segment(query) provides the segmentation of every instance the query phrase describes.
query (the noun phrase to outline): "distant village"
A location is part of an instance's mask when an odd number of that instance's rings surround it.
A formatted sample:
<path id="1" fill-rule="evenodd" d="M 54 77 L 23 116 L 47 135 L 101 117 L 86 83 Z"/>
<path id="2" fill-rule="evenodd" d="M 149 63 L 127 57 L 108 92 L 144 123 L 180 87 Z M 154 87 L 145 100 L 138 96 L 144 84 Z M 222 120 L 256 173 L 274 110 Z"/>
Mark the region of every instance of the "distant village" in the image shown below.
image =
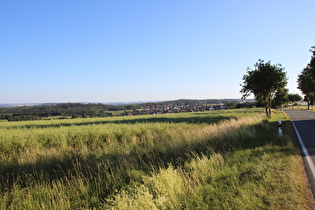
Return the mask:
<path id="1" fill-rule="evenodd" d="M 160 114 L 166 114 L 184 112 L 191 112 L 210 111 L 224 109 L 226 109 L 226 106 L 222 104 L 196 105 L 192 105 L 186 104 L 188 105 L 178 104 L 164 104 L 160 105 L 148 105 L 137 107 L 137 109 L 135 109 L 128 111 L 124 111 L 124 115 L 130 115 L 128 116 L 135 115 L 142 115 L 149 114 L 153 115 Z"/>
<path id="2" fill-rule="evenodd" d="M 99 103 L 69 103 L 45 104 L 33 106 L 0 107 L 0 121 L 15 121 L 38 120 L 63 119 L 85 118 L 92 117 L 130 116 L 135 115 L 155 115 L 175 113 L 186 112 L 196 112 L 238 108 L 254 106 L 255 103 L 241 102 L 234 100 L 218 100 L 216 99 L 200 100 L 181 99 L 174 101 L 156 102 L 152 102 L 140 104 L 110 105 Z"/>

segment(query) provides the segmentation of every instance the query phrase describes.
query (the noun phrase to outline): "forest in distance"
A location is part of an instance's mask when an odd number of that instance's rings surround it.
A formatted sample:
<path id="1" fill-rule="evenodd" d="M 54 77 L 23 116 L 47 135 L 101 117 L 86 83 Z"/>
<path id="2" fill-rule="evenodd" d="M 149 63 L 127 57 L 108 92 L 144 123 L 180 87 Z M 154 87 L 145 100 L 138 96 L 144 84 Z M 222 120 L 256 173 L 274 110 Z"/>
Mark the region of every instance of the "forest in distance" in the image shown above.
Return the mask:
<path id="1" fill-rule="evenodd" d="M 135 115 L 154 114 L 177 113 L 182 112 L 203 111 L 216 110 L 224 108 L 236 108 L 261 106 L 252 100 L 246 100 L 246 103 L 239 99 L 221 99 L 223 100 L 215 99 L 198 100 L 182 99 L 178 100 L 159 102 L 153 102 L 137 104 L 111 105 L 99 103 L 66 103 L 44 104 L 33 106 L 24 106 L 4 107 L 0 108 L 0 120 L 7 121 L 16 121 L 60 119 L 88 118 L 91 117 L 109 117 L 114 116 Z"/>

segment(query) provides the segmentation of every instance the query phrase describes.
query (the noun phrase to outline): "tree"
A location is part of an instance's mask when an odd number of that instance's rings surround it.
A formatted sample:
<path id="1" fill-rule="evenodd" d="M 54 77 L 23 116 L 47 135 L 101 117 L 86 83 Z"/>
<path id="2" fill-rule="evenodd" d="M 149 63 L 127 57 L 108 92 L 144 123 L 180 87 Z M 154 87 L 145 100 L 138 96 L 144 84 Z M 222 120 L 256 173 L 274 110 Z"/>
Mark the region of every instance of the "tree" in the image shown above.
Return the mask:
<path id="1" fill-rule="evenodd" d="M 289 100 L 288 99 L 289 94 L 288 92 L 289 90 L 285 88 L 283 90 L 276 92 L 275 96 L 272 102 L 272 107 L 276 108 L 280 108 L 285 104 L 287 104 Z"/>
<path id="2" fill-rule="evenodd" d="M 298 89 L 300 89 L 305 96 L 303 101 L 307 101 L 308 106 L 308 110 L 311 103 L 312 105 L 315 97 L 315 48 L 315 47 L 312 47 L 314 50 L 310 50 L 313 54 L 311 58 L 311 60 L 309 64 L 307 64 L 306 68 L 304 68 L 298 76 L 297 83 L 298 81 Z"/>
<path id="3" fill-rule="evenodd" d="M 294 103 L 302 100 L 302 97 L 298 94 L 289 94 L 288 97 L 288 101 L 292 103 L 293 104 L 292 107 L 293 108 Z"/>
<path id="4" fill-rule="evenodd" d="M 301 71 L 301 72 L 298 76 L 298 81 L 297 79 L 298 85 L 298 89 L 300 89 L 305 96 L 304 99 L 304 101 L 306 101 L 308 105 L 308 110 L 311 102 L 312 104 L 315 94 L 315 80 L 311 73 L 309 68 L 305 68 L 305 69 Z"/>
<path id="5" fill-rule="evenodd" d="M 260 60 L 254 65 L 255 69 L 251 70 L 248 66 L 247 72 L 243 77 L 243 84 L 241 84 L 242 88 L 240 92 L 243 94 L 243 100 L 251 94 L 254 94 L 255 100 L 265 105 L 266 112 L 266 116 L 271 116 L 271 108 L 272 102 L 278 92 L 283 92 L 287 83 L 286 72 L 284 72 L 284 68 L 280 64 L 274 65 L 270 64 L 270 61 L 265 63 L 264 60 Z"/>
<path id="6" fill-rule="evenodd" d="M 312 52 L 312 55 L 310 63 L 308 64 L 308 68 L 309 68 L 311 73 L 314 78 L 315 78 L 315 46 L 313 46 L 311 50 L 310 48 L 310 52 Z"/>

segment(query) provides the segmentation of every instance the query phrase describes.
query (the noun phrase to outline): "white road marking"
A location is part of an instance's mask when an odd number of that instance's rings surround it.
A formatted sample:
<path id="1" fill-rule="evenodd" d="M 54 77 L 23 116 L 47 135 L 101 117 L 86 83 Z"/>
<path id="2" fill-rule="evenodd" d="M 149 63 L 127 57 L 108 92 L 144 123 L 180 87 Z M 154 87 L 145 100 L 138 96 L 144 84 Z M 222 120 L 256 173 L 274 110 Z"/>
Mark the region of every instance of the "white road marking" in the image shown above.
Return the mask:
<path id="1" fill-rule="evenodd" d="M 298 131 L 293 121 L 291 121 L 295 130 L 301 146 L 303 152 L 306 158 L 308 164 L 312 173 L 314 180 L 315 178 L 315 170 L 314 163 L 310 157 L 310 156 L 303 142 L 301 137 L 300 136 Z"/>

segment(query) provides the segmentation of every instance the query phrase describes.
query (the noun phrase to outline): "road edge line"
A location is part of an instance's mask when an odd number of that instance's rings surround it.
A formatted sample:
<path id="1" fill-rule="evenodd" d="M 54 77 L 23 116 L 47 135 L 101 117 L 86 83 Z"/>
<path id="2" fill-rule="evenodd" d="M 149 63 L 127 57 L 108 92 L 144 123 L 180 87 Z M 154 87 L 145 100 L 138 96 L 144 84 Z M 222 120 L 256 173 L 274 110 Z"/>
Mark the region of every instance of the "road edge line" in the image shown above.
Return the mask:
<path id="1" fill-rule="evenodd" d="M 300 144 L 303 152 L 305 156 L 307 162 L 312 173 L 314 180 L 315 178 L 315 170 L 314 163 L 310 157 L 310 156 L 299 133 L 293 121 L 291 121 L 293 125 L 294 129 L 296 133 Z"/>

